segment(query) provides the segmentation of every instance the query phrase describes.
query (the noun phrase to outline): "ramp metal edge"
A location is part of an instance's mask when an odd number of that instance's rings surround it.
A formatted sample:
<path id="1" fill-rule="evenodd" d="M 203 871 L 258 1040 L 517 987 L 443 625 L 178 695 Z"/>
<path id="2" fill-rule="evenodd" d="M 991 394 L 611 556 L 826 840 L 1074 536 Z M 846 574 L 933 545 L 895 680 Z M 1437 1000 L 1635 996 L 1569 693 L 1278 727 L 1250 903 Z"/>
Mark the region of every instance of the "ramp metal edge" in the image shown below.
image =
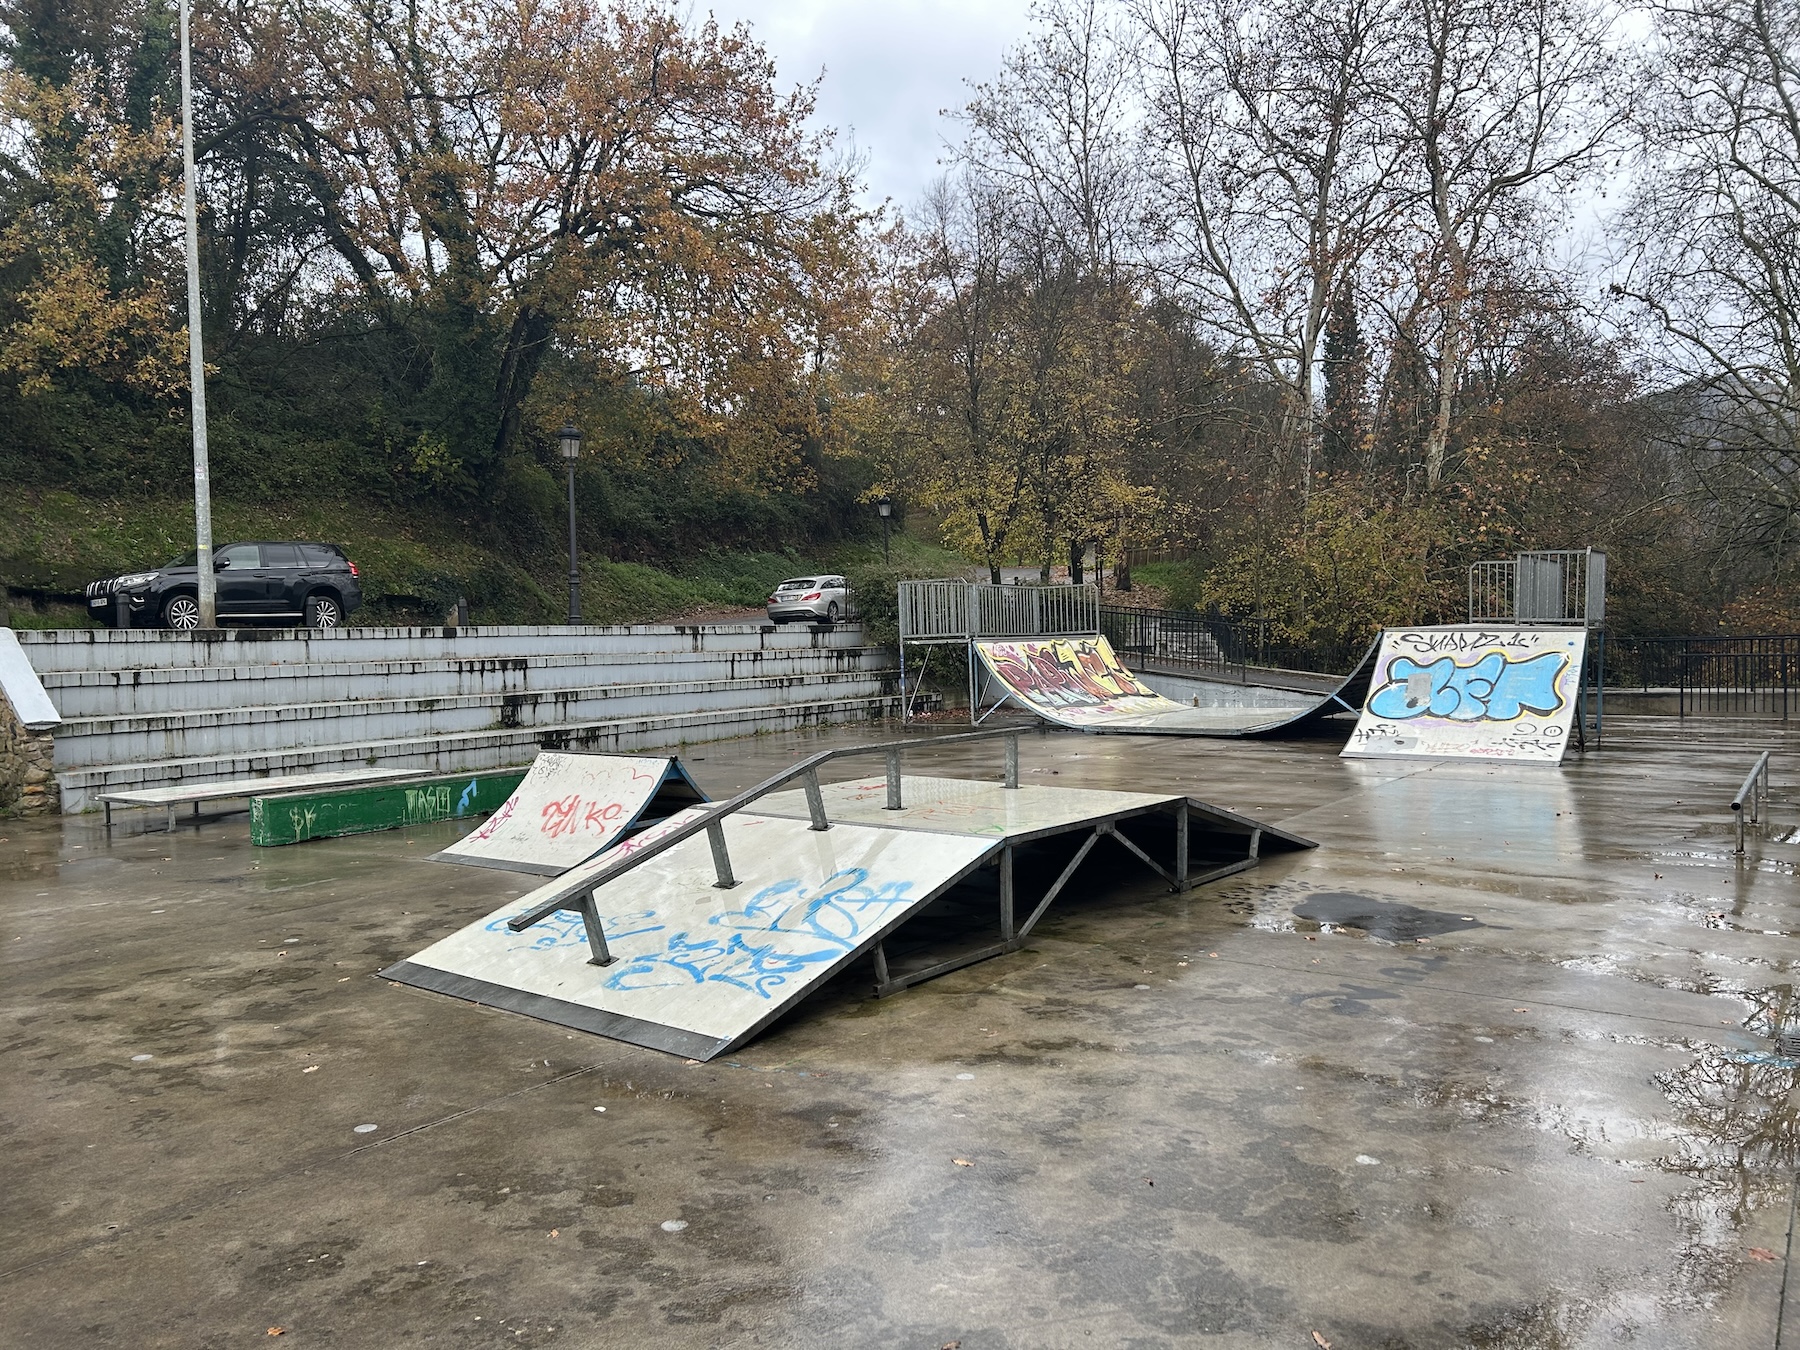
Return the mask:
<path id="1" fill-rule="evenodd" d="M 726 1049 L 730 1043 L 677 1028 L 628 1017 L 403 960 L 376 973 L 381 978 L 482 1005 L 529 1016 L 540 1020 L 692 1059 L 709 1060 Z"/>

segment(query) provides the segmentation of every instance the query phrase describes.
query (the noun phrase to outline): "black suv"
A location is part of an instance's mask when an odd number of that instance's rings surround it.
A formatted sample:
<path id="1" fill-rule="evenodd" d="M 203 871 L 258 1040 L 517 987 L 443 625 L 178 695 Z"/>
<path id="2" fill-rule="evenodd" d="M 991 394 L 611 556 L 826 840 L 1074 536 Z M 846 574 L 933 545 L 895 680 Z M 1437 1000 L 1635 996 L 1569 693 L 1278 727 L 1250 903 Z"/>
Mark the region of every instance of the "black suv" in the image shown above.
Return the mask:
<path id="1" fill-rule="evenodd" d="M 302 621 L 309 627 L 336 628 L 362 601 L 357 568 L 338 546 L 302 542 L 255 542 L 227 544 L 213 552 L 218 619 Z M 89 615 L 115 627 L 163 627 L 190 631 L 200 625 L 196 554 L 190 553 L 160 568 L 93 582 L 85 589 Z"/>

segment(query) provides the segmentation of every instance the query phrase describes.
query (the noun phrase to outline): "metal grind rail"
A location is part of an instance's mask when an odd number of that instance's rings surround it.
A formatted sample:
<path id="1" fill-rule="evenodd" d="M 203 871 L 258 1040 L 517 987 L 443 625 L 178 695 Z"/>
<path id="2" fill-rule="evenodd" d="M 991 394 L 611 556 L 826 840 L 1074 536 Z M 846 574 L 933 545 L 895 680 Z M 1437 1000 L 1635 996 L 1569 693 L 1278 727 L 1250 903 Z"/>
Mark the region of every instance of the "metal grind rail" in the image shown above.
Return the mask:
<path id="1" fill-rule="evenodd" d="M 1745 853 L 1745 829 L 1746 807 L 1750 822 L 1760 824 L 1761 810 L 1767 804 L 1769 789 L 1769 767 L 1772 751 L 1765 750 L 1759 756 L 1730 805 L 1736 819 L 1736 854 Z"/>
<path id="2" fill-rule="evenodd" d="M 840 759 L 881 754 L 886 757 L 887 810 L 903 809 L 900 758 L 906 751 L 1006 737 L 1005 788 L 1018 788 L 1018 740 L 1022 729 L 1000 728 L 901 742 L 890 742 L 822 751 L 719 804 L 702 808 L 705 814 L 636 849 L 603 870 L 569 884 L 529 910 L 507 921 L 508 929 L 519 933 L 560 911 L 580 914 L 595 965 L 606 966 L 615 959 L 609 951 L 593 894 L 599 888 L 703 831 L 707 834 L 716 874 L 715 888 L 730 889 L 737 886 L 722 825 L 723 819 L 799 779 L 803 784 L 814 832 L 833 828 L 826 814 L 818 771 L 824 764 Z"/>

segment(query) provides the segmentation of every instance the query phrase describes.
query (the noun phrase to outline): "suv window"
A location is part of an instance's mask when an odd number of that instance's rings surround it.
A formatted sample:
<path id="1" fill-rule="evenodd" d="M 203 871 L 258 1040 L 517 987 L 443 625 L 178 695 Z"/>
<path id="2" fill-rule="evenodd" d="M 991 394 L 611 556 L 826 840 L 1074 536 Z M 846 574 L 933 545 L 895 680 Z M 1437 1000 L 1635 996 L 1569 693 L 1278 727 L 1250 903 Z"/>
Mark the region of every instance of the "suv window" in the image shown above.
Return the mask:
<path id="1" fill-rule="evenodd" d="M 313 544 L 300 544 L 298 548 L 306 565 L 317 567 L 330 567 L 342 563 L 342 558 L 338 551 L 330 546 Z"/>
<path id="2" fill-rule="evenodd" d="M 817 583 L 812 579 L 789 579 L 781 582 L 777 588 L 779 590 L 811 590 Z"/>
<path id="3" fill-rule="evenodd" d="M 238 544 L 229 546 L 218 553 L 217 557 L 219 562 L 236 569 L 253 569 L 261 566 L 261 551 L 256 544 Z"/>
<path id="4" fill-rule="evenodd" d="M 262 566 L 269 568 L 296 568 L 302 565 L 299 551 L 293 544 L 276 544 L 262 545 Z"/>

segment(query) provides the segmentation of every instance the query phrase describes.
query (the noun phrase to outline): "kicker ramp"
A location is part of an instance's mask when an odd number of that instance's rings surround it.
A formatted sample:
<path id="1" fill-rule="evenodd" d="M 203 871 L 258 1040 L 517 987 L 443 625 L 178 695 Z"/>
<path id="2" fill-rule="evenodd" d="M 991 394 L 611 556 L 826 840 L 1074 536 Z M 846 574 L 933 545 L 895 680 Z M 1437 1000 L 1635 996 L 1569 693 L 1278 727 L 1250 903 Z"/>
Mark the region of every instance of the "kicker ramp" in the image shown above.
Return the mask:
<path id="1" fill-rule="evenodd" d="M 484 823 L 450 847 L 432 855 L 432 860 L 552 876 L 561 874 L 612 846 L 643 820 L 659 818 L 706 799 L 678 758 L 587 754 L 541 751 L 516 789 Z"/>
<path id="2" fill-rule="evenodd" d="M 742 1045 L 844 967 L 873 953 L 878 993 L 889 993 L 972 962 L 1017 949 L 1089 852 L 1105 840 L 1122 847 L 1183 888 L 1254 866 L 1262 851 L 1313 847 L 1308 840 L 1183 796 L 1064 789 L 909 776 L 824 785 L 819 794 L 830 828 L 816 830 L 805 791 L 778 792 L 720 819 L 737 885 L 722 890 L 706 830 L 696 833 L 591 891 L 612 962 L 594 965 L 582 917 L 565 909 L 515 934 L 507 924 L 548 899 L 581 891 L 582 869 L 565 875 L 380 973 L 391 980 L 687 1057 L 707 1060 Z M 936 957 L 911 973 L 890 970 L 884 940 L 959 885 L 958 897 L 984 907 L 998 902 L 998 931 L 974 949 Z M 628 840 L 583 867 L 593 875 L 713 809 L 702 805 Z M 1015 855 L 1057 835 L 1073 836 L 1047 857 L 1027 852 L 1021 877 L 1056 879 L 1043 894 L 1021 893 L 1015 918 Z M 1154 862 L 1126 830 L 1152 846 L 1175 841 L 1173 870 Z M 906 806 L 887 810 L 888 792 L 899 784 Z"/>
<path id="3" fill-rule="evenodd" d="M 1578 708 L 1587 635 L 1585 629 L 1565 627 L 1519 628 L 1460 626 L 1389 630 L 1382 634 L 1372 679 L 1373 687 L 1343 756 L 1377 758 L 1468 758 L 1557 763 L 1564 757 Z"/>
<path id="4" fill-rule="evenodd" d="M 1217 682 L 1210 702 L 1197 706 L 1180 704 L 1150 690 L 1124 666 L 1105 637 L 978 641 L 974 644 L 990 677 L 1020 706 L 1053 724 L 1086 732 L 1231 737 L 1273 736 L 1300 732 L 1335 714 L 1360 712 L 1375 665 L 1375 644 L 1336 689 L 1321 697 Z"/>

